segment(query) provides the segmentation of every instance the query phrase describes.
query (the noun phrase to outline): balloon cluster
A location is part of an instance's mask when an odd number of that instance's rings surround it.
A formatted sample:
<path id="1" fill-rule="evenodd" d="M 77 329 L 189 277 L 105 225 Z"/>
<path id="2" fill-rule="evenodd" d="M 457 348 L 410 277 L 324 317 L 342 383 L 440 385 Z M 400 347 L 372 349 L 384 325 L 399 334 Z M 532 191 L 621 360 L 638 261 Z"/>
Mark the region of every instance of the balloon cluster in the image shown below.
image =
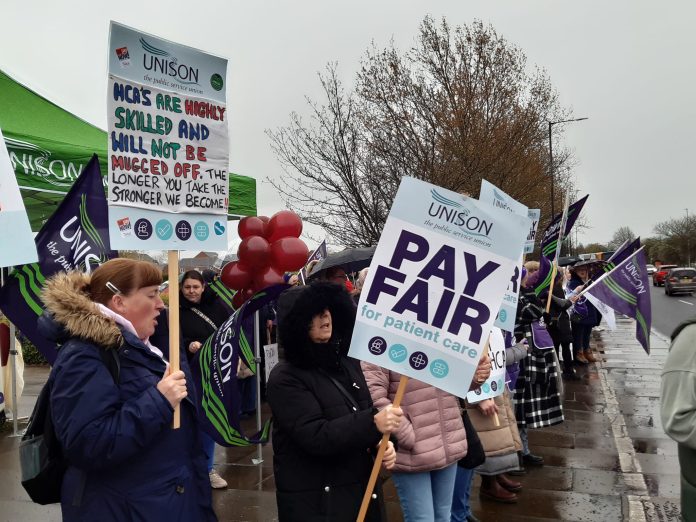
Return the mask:
<path id="1" fill-rule="evenodd" d="M 221 273 L 221 281 L 228 287 L 237 291 L 233 299 L 233 304 L 237 309 L 248 299 L 259 291 L 269 286 L 284 283 L 283 276 L 285 272 L 298 270 L 304 266 L 309 254 L 308 246 L 299 238 L 302 231 L 302 221 L 298 215 L 288 209 L 276 213 L 270 218 L 264 216 L 243 218 L 239 223 L 238 232 L 242 241 L 237 250 L 238 261 L 229 263 L 224 266 Z"/>

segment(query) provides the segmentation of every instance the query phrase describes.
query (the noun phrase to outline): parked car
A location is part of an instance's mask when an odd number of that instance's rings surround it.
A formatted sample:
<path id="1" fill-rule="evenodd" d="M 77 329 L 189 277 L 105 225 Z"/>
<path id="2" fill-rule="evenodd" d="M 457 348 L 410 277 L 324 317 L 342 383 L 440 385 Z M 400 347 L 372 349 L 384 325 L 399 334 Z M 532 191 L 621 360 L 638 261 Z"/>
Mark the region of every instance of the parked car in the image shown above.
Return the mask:
<path id="1" fill-rule="evenodd" d="M 662 264 L 652 276 L 654 286 L 663 286 L 665 277 L 668 271 L 673 268 L 677 268 L 677 265 L 672 264 L 668 265 Z"/>
<path id="2" fill-rule="evenodd" d="M 650 264 L 647 264 L 646 267 L 648 276 L 654 274 L 657 270 L 654 265 Z"/>
<path id="3" fill-rule="evenodd" d="M 692 294 L 696 289 L 696 269 L 683 267 L 670 269 L 664 279 L 665 294 L 670 296 L 680 292 Z"/>

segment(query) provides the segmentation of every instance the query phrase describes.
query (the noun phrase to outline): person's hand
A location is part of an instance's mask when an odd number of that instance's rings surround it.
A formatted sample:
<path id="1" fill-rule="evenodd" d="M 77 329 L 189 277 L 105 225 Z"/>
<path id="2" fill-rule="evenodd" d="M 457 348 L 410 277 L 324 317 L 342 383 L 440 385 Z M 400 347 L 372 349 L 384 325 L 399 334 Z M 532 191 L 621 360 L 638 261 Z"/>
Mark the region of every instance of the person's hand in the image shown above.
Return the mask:
<path id="1" fill-rule="evenodd" d="M 481 412 L 483 414 L 487 416 L 493 415 L 498 413 L 498 408 L 495 403 L 494 399 L 487 399 L 478 403 L 477 406 Z"/>
<path id="2" fill-rule="evenodd" d="M 487 352 L 480 360 L 477 366 L 474 376 L 474 383 L 479 386 L 485 382 L 489 378 L 491 371 L 492 366 L 490 358 Z"/>
<path id="3" fill-rule="evenodd" d="M 270 330 L 273 326 L 273 321 L 271 319 L 267 319 L 266 322 L 266 328 Z"/>
<path id="4" fill-rule="evenodd" d="M 581 292 L 584 288 L 584 285 L 580 285 L 576 287 L 574 291 L 577 293 Z"/>
<path id="5" fill-rule="evenodd" d="M 202 345 L 203 344 L 197 341 L 194 341 L 189 344 L 188 349 L 191 353 L 196 353 L 201 347 Z"/>
<path id="6" fill-rule="evenodd" d="M 398 429 L 402 419 L 403 413 L 402 409 L 389 405 L 374 415 L 374 422 L 378 430 L 383 434 L 392 433 Z"/>
<path id="7" fill-rule="evenodd" d="M 387 447 L 384 453 L 382 463 L 382 467 L 386 470 L 391 470 L 394 466 L 396 462 L 396 452 L 392 441 L 387 441 Z"/>
<path id="8" fill-rule="evenodd" d="M 572 303 L 575 303 L 579 298 L 579 296 L 577 295 L 573 295 L 568 298 Z"/>
<path id="9" fill-rule="evenodd" d="M 179 370 L 172 373 L 168 367 L 167 374 L 158 382 L 157 387 L 158 391 L 164 396 L 174 409 L 187 395 L 185 375 L 183 371 Z"/>

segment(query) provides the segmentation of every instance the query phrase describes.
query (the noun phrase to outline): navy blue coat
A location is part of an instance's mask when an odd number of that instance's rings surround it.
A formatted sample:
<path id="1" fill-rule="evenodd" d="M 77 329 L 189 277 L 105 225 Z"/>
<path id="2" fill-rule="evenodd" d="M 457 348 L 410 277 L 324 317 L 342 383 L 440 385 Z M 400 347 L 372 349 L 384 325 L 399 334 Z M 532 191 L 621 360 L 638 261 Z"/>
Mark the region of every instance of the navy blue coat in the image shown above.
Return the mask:
<path id="1" fill-rule="evenodd" d="M 83 308 L 74 311 L 62 301 L 45 297 L 48 307 L 56 316 L 45 314 L 40 319 L 40 330 L 46 336 L 62 344 L 49 378 L 52 383 L 51 406 L 55 430 L 69 464 L 63 481 L 61 506 L 64 521 L 164 521 L 217 521 L 211 506 L 211 489 L 196 414 L 198 402 L 186 358 L 181 357 L 181 367 L 186 376 L 188 396 L 181 404 L 181 429 L 172 430 L 173 408 L 156 387 L 166 368 L 164 361 L 152 352 L 132 333 L 115 328 L 113 322 L 105 327 L 105 318 Z M 119 340 L 120 375 L 117 385 L 100 354 L 99 343 L 96 339 L 107 339 L 105 331 Z M 162 347 L 165 357 L 169 349 Z M 84 294 L 75 298 L 81 302 Z"/>

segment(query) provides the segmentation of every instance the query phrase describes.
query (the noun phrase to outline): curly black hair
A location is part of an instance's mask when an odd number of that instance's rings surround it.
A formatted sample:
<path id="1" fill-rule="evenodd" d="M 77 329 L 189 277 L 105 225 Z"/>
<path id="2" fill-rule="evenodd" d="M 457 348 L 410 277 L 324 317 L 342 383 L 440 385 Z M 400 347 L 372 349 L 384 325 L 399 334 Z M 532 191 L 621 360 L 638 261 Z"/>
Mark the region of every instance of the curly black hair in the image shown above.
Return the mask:
<path id="1" fill-rule="evenodd" d="M 279 343 L 284 349 L 286 359 L 292 364 L 304 367 L 314 366 L 314 356 L 311 348 L 313 344 L 309 337 L 309 330 L 313 318 L 327 310 L 332 314 L 332 333 L 331 342 L 338 343 L 341 355 L 347 354 L 355 322 L 356 308 L 353 301 L 343 285 L 324 281 L 316 281 L 308 285 L 292 288 L 284 292 L 278 300 L 278 333 Z"/>

